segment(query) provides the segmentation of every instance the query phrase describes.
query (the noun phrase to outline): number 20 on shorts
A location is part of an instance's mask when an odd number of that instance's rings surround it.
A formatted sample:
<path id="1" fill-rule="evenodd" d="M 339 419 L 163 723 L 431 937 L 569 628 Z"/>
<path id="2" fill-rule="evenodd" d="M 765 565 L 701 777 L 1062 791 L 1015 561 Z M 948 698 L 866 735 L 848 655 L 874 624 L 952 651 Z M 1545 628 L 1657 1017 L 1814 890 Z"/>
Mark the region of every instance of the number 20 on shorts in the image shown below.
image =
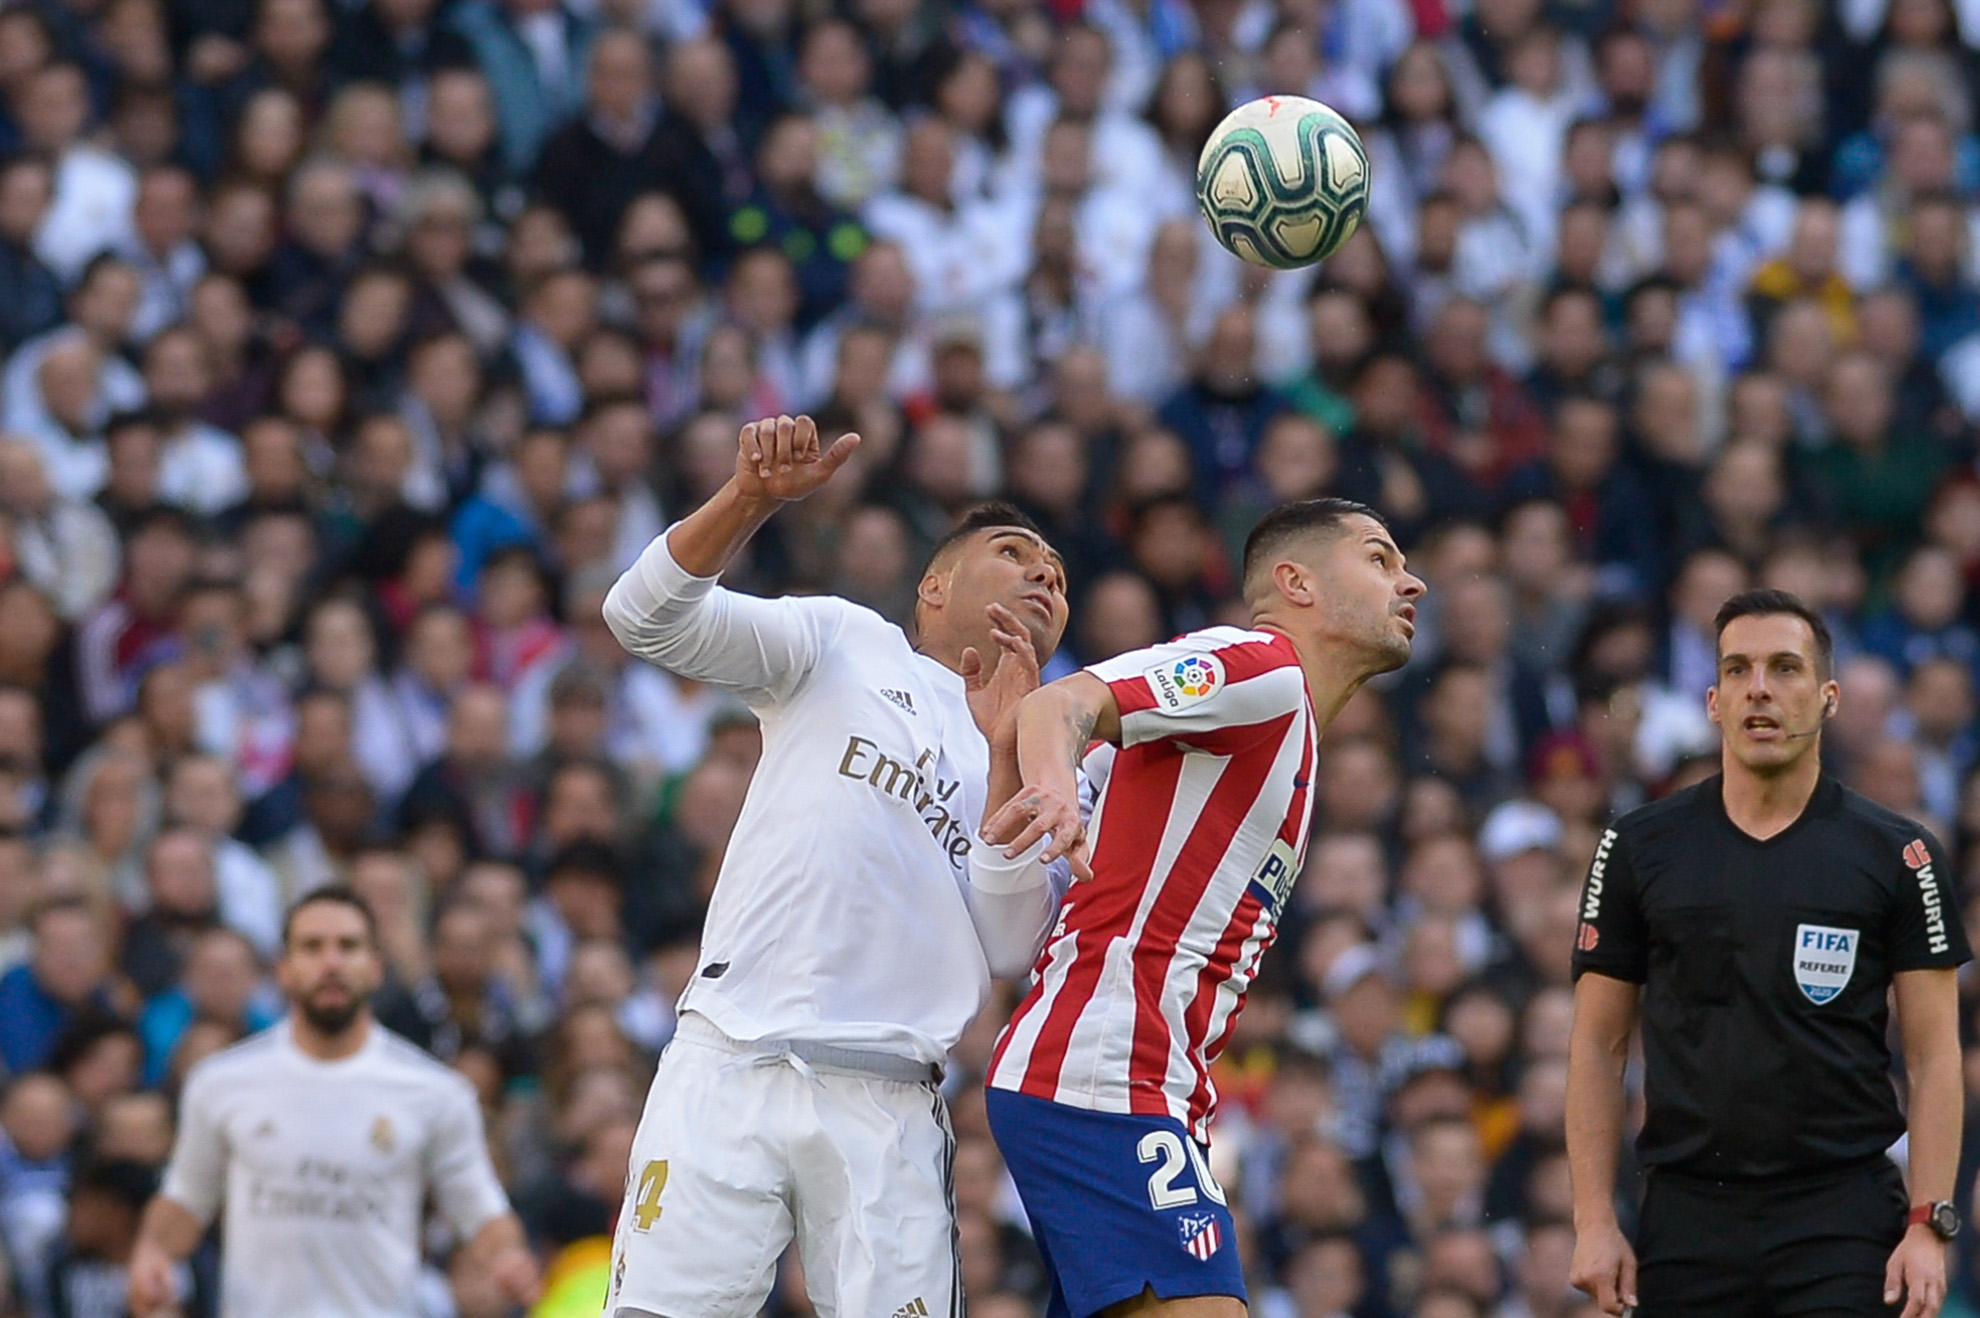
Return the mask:
<path id="1" fill-rule="evenodd" d="M 1137 1159 L 1143 1164 L 1157 1163 L 1147 1183 L 1152 1208 L 1159 1210 L 1187 1206 L 1198 1202 L 1198 1190 L 1186 1184 L 1178 1186 L 1175 1182 L 1187 1160 L 1203 1193 L 1219 1205 L 1226 1204 L 1226 1197 L 1196 1145 L 1167 1130 L 1154 1130 L 1143 1135 L 1137 1146 Z"/>
<path id="2" fill-rule="evenodd" d="M 633 1206 L 634 1229 L 641 1232 L 649 1231 L 663 1211 L 660 1202 L 669 1174 L 668 1161 L 654 1160 L 646 1163 L 639 1176 L 638 1187 Z"/>

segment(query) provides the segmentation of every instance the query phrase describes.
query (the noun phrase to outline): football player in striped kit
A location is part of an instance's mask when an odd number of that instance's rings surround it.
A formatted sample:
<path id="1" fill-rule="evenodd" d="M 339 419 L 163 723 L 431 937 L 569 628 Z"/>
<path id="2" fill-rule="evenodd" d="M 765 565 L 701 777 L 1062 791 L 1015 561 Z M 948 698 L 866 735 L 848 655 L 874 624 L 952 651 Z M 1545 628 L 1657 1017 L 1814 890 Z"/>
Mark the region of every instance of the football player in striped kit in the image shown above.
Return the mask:
<path id="1" fill-rule="evenodd" d="M 1319 736 L 1367 679 L 1402 666 L 1412 650 L 1415 604 L 1423 592 L 1377 513 L 1347 500 L 1321 499 L 1286 505 L 1263 517 L 1247 541 L 1243 577 L 1252 628 L 1215 627 L 1101 663 L 1040 689 L 1020 705 L 1015 753 L 1023 786 L 985 825 L 985 838 L 1017 855 L 1047 836 L 1046 861 L 1066 856 L 1078 877 L 1038 961 L 1032 986 L 998 1044 L 988 1078 L 990 1122 L 1022 1195 L 1053 1280 L 1053 1318 L 1129 1313 L 1232 1318 L 1246 1309 L 1230 1211 L 1207 1163 L 1208 1135 L 1216 1098 L 1210 1076 L 1304 861 Z M 1081 766 L 1100 792 L 1087 841 L 1076 774 Z"/>

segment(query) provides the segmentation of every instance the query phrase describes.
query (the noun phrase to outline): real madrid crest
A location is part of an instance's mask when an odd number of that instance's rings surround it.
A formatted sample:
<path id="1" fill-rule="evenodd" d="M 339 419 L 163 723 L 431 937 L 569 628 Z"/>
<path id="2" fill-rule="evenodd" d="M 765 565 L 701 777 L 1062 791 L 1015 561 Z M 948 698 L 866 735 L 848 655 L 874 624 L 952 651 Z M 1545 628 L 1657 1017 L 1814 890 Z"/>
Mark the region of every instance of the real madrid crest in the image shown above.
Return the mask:
<path id="1" fill-rule="evenodd" d="M 370 1132 L 369 1141 L 373 1148 L 382 1154 L 390 1154 L 396 1146 L 395 1136 L 388 1117 L 381 1115 L 374 1122 Z"/>

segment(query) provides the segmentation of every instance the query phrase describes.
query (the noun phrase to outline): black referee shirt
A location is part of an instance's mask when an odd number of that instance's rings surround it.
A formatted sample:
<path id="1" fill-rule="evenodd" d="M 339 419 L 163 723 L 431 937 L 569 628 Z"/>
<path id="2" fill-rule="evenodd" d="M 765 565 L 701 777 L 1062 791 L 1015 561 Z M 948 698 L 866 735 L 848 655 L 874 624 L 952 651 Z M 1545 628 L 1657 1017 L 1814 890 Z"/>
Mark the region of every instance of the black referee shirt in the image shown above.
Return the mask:
<path id="1" fill-rule="evenodd" d="M 1574 968 L 1640 984 L 1648 1116 L 1637 1146 L 1644 1165 L 1720 1180 L 1745 1180 L 1810 1173 L 1882 1152 L 1906 1131 L 1890 1074 L 1887 991 L 1895 971 L 1958 966 L 1971 958 L 1943 850 L 1922 826 L 1870 802 L 1824 775 L 1802 816 L 1765 842 L 1741 832 L 1725 813 L 1720 775 L 1628 814 L 1604 834 L 1584 884 Z"/>

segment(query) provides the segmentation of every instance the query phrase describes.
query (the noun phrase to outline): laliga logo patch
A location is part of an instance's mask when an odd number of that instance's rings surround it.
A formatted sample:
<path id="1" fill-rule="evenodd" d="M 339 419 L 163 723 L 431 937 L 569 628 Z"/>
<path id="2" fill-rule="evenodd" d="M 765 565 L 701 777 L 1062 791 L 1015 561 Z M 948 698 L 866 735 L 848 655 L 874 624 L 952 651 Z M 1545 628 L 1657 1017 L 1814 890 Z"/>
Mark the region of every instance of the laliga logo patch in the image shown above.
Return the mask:
<path id="1" fill-rule="evenodd" d="M 1155 696 L 1159 707 L 1167 712 L 1177 712 L 1209 698 L 1225 684 L 1225 673 L 1221 661 L 1213 654 L 1200 654 L 1153 666 L 1143 673 Z"/>
<path id="2" fill-rule="evenodd" d="M 1819 925 L 1801 924 L 1796 929 L 1793 950 L 1795 982 L 1802 993 L 1815 1005 L 1824 1005 L 1838 996 L 1851 978 L 1860 941 L 1860 931 Z"/>

